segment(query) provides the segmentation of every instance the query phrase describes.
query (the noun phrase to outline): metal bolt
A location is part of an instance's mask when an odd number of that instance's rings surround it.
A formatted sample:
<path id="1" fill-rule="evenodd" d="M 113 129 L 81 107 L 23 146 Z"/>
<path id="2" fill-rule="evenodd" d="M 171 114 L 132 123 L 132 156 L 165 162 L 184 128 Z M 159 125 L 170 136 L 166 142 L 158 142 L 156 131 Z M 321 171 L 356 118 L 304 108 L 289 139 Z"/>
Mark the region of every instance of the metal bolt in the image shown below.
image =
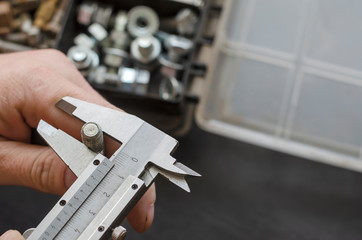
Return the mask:
<path id="1" fill-rule="evenodd" d="M 89 123 L 84 124 L 81 130 L 81 134 L 82 142 L 89 148 L 93 151 L 97 153 L 99 153 L 103 151 L 104 147 L 103 133 L 99 125 L 91 122 Z"/>
<path id="2" fill-rule="evenodd" d="M 182 35 L 184 35 L 189 36 L 194 34 L 196 30 L 196 26 L 198 21 L 198 17 L 191 9 L 185 8 L 187 9 L 182 9 L 176 16 L 175 20 L 176 20 L 177 31 Z"/>
<path id="3" fill-rule="evenodd" d="M 55 35 L 57 35 L 61 30 L 61 23 L 63 19 L 65 14 L 66 8 L 69 2 L 69 0 L 61 0 L 60 6 L 57 9 L 51 21 L 45 26 L 45 30 Z"/>
<path id="4" fill-rule="evenodd" d="M 82 75 L 86 77 L 92 69 L 98 66 L 99 64 L 99 58 L 97 54 L 92 50 L 86 47 L 80 46 L 73 46 L 68 50 L 67 55 L 69 59 L 71 59 L 74 64 L 77 68 L 82 74 Z"/>
<path id="5" fill-rule="evenodd" d="M 87 60 L 87 54 L 84 52 L 75 52 L 72 57 L 72 60 L 76 63 L 78 64 L 83 63 Z"/>
<path id="6" fill-rule="evenodd" d="M 119 226 L 115 228 L 112 233 L 112 240 L 124 240 L 126 236 L 127 231 L 124 227 L 120 226 Z"/>
<path id="7" fill-rule="evenodd" d="M 31 234 L 32 234 L 35 229 L 36 228 L 30 228 L 26 230 L 22 235 L 24 239 L 25 239 L 29 238 Z"/>
<path id="8" fill-rule="evenodd" d="M 166 39 L 165 46 L 168 51 L 167 58 L 168 56 L 168 60 L 176 63 L 180 62 L 181 58 L 191 51 L 193 47 L 193 42 L 190 40 L 186 38 L 174 35 L 172 35 Z"/>
<path id="9" fill-rule="evenodd" d="M 159 89 L 159 94 L 162 99 L 167 100 L 174 100 L 181 94 L 182 90 L 182 86 L 178 80 L 174 77 L 164 77 L 161 81 Z"/>
<path id="10" fill-rule="evenodd" d="M 118 31 L 123 32 L 127 29 L 126 28 L 128 21 L 128 17 L 126 12 L 124 11 L 119 11 L 116 16 L 115 18 L 114 29 L 114 30 Z"/>
<path id="11" fill-rule="evenodd" d="M 131 45 L 131 54 L 133 58 L 142 63 L 145 64 L 149 63 L 157 58 L 161 53 L 161 44 L 159 40 L 154 37 L 150 36 L 145 36 L 147 37 L 140 37 L 134 40 Z"/>

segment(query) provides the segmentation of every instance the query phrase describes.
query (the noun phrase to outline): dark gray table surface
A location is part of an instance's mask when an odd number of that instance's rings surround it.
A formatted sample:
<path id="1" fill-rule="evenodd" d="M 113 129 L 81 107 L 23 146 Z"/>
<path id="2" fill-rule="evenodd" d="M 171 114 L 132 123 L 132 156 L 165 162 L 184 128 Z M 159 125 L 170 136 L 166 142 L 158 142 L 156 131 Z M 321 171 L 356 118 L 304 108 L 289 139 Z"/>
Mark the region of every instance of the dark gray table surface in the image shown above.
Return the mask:
<path id="1" fill-rule="evenodd" d="M 129 228 L 128 240 L 155 239 L 159 240 L 178 239 L 232 240 L 239 239 L 362 239 L 362 174 L 325 165 L 228 139 L 205 132 L 194 126 L 189 134 L 180 140 L 181 144 L 175 155 L 182 162 L 201 173 L 203 177 L 199 179 L 193 178 L 188 179 L 192 193 L 188 194 L 161 178 L 157 180 L 157 199 L 155 220 L 150 230 L 143 234 L 136 233 Z M 10 187 L 2 186 L 0 190 L 0 232 L 13 228 L 22 231 L 37 224 L 51 208 L 59 197 L 53 196 L 20 187 Z"/>

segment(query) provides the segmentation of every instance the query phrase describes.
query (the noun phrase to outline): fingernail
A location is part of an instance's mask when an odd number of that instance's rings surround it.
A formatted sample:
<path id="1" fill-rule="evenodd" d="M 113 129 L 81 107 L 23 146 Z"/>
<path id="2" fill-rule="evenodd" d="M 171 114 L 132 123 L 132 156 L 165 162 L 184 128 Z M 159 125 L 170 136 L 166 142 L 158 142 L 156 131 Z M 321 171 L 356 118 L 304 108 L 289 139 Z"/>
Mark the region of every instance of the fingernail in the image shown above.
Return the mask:
<path id="1" fill-rule="evenodd" d="M 75 174 L 68 168 L 65 173 L 65 177 L 64 179 L 66 188 L 68 189 L 74 182 L 77 178 Z"/>

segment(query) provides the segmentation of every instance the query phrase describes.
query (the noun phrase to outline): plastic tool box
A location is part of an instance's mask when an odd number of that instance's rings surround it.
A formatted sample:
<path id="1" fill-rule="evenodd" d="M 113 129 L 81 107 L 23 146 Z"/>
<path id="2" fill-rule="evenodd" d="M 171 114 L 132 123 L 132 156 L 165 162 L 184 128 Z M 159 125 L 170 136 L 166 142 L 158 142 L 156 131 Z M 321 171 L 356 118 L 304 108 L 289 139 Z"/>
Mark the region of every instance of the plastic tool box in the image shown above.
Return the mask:
<path id="1" fill-rule="evenodd" d="M 193 39 L 196 45 L 192 53 L 187 57 L 188 63 L 182 79 L 184 91 L 178 100 L 167 101 L 153 97 L 131 95 L 98 86 L 99 91 L 115 103 L 129 111 L 137 114 L 149 121 L 160 123 L 167 131 L 176 129 L 185 132 L 193 119 L 195 106 L 197 123 L 205 130 L 265 147 L 346 168 L 362 171 L 362 33 L 362 15 L 360 11 L 362 2 L 353 0 L 236 0 L 214 1 L 135 1 L 112 1 L 120 8 L 129 9 L 136 5 L 145 5 L 151 7 L 162 16 L 173 16 L 180 8 L 188 6 L 197 11 L 200 17 L 198 32 Z M 64 33 L 59 43 L 60 49 L 64 51 L 69 48 L 76 29 L 74 23 L 75 1 L 69 11 Z"/>

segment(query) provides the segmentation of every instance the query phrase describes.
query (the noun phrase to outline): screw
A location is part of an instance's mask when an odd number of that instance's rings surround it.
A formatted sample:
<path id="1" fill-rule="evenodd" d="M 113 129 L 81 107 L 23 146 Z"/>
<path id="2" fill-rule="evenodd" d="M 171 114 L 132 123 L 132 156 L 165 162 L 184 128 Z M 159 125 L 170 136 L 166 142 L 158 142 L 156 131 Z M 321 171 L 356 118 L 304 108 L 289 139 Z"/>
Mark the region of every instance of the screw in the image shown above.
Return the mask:
<path id="1" fill-rule="evenodd" d="M 124 227 L 120 226 L 119 226 L 115 228 L 112 233 L 112 240 L 124 240 L 126 236 L 127 231 Z"/>
<path id="2" fill-rule="evenodd" d="M 104 147 L 103 137 L 103 133 L 99 125 L 91 122 L 89 123 L 84 124 L 81 130 L 81 134 L 82 142 L 89 148 L 93 151 L 97 153 L 99 153 L 103 151 Z"/>
<path id="3" fill-rule="evenodd" d="M 137 38 L 132 42 L 131 47 L 131 54 L 133 58 L 142 63 L 145 64 L 149 63 L 157 58 L 161 53 L 161 44 L 159 40 L 152 36 L 147 36 L 145 37 L 141 37 Z"/>

